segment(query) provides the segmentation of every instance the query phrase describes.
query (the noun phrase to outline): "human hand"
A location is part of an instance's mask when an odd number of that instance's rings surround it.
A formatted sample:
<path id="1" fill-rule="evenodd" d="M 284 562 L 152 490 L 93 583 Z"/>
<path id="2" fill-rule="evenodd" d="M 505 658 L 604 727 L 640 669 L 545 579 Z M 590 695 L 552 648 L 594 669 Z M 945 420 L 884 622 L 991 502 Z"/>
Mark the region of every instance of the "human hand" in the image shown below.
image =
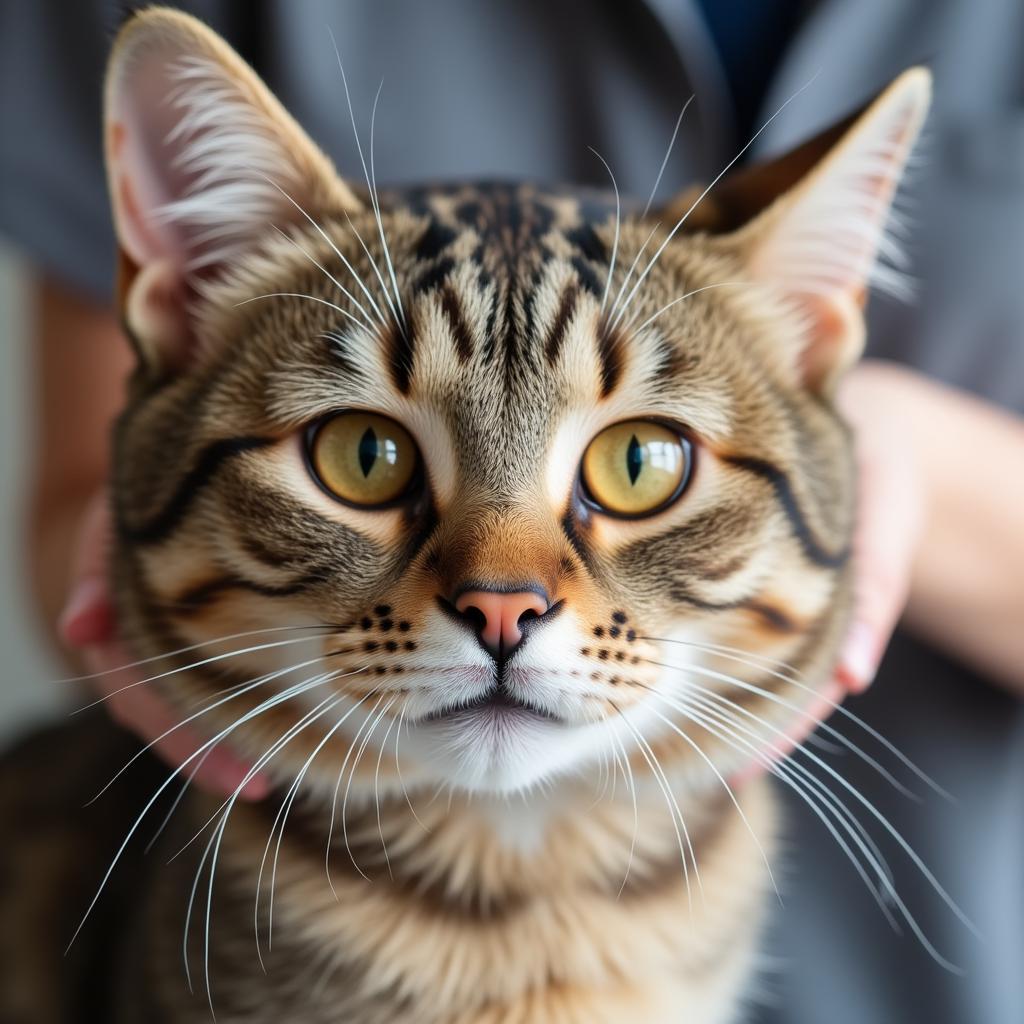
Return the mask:
<path id="1" fill-rule="evenodd" d="M 90 682 L 103 701 L 106 709 L 118 723 L 142 737 L 162 759 L 175 768 L 187 762 L 186 776 L 195 770 L 194 781 L 203 788 L 220 795 L 231 795 L 243 782 L 252 767 L 219 744 L 193 758 L 206 741 L 196 730 L 181 724 L 180 716 L 142 681 L 142 674 L 129 666 L 134 659 L 117 639 L 116 620 L 107 577 L 110 525 L 108 494 L 104 491 L 96 495 L 85 510 L 76 547 L 70 593 L 58 625 L 63 642 L 78 652 L 90 676 Z M 266 777 L 257 773 L 239 790 L 241 799 L 257 800 L 266 796 L 270 788 Z"/>

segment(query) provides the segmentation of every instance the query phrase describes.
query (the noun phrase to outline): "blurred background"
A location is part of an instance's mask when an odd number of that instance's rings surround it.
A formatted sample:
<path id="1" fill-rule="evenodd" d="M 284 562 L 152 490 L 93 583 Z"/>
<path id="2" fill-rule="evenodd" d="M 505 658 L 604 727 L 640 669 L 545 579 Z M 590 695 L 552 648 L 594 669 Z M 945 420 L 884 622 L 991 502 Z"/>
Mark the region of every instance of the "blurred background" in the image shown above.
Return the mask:
<path id="1" fill-rule="evenodd" d="M 29 331 L 29 271 L 22 257 L 0 240 L 0 438 L 0 561 L 0 746 L 32 723 L 49 716 L 66 704 L 66 688 L 56 681 L 67 672 L 48 649 L 41 629 L 26 598 L 23 522 L 27 490 L 32 420 Z"/>
<path id="2" fill-rule="evenodd" d="M 941 970 L 912 939 L 892 934 L 832 838 L 794 797 L 787 804 L 789 877 L 794 883 L 767 946 L 781 965 L 799 965 L 769 987 L 780 995 L 772 1023 L 889 1024 L 1020 1024 L 1024 1019 L 1024 706 L 1020 624 L 994 632 L 976 615 L 982 599 L 971 588 L 987 565 L 1020 582 L 1020 502 L 1004 500 L 1022 473 L 1020 415 L 1024 410 L 1024 290 L 1020 289 L 1024 219 L 1024 8 L 1022 0 L 516 0 L 302 0 L 180 0 L 219 29 L 264 73 L 285 104 L 354 181 L 362 176 L 341 97 L 336 57 L 323 28 L 335 26 L 363 130 L 381 75 L 386 79 L 376 139 L 377 167 L 385 184 L 448 178 L 527 177 L 606 187 L 608 178 L 588 146 L 608 157 L 624 195 L 644 201 L 660 164 L 683 101 L 697 95 L 665 167 L 660 199 L 692 181 L 709 181 L 770 112 L 781 112 L 748 155 L 754 159 L 782 151 L 857 107 L 908 66 L 925 62 L 936 74 L 935 105 L 910 182 L 906 248 L 919 289 L 916 303 L 871 302 L 871 354 L 910 366 L 921 379 L 952 383 L 1016 414 L 999 429 L 1016 444 L 1013 457 L 985 458 L 986 444 L 956 450 L 956 493 L 985 513 L 948 532 L 961 558 L 929 612 L 952 611 L 940 625 L 896 636 L 873 689 L 849 706 L 955 793 L 959 802 L 907 802 L 850 757 L 841 767 L 906 836 L 980 927 L 987 941 L 978 944 L 912 871 L 897 883 L 943 950 L 968 970 L 966 979 Z M 130 5 L 111 0 L 0 0 L 0 172 L 1 226 L 69 289 L 107 308 L 113 259 L 99 143 L 100 80 L 112 30 Z M 70 689 L 32 608 L 23 530 L 33 444 L 31 278 L 27 259 L 0 241 L 0 746 L 38 720 L 65 716 Z M 958 439 L 945 411 L 926 404 L 926 431 L 944 445 Z M 1003 686 L 993 685 L 992 640 L 1004 639 Z M 907 406 L 893 402 L 893 438 L 909 423 Z M 68 448 L 81 445 L 73 426 L 59 431 Z"/>

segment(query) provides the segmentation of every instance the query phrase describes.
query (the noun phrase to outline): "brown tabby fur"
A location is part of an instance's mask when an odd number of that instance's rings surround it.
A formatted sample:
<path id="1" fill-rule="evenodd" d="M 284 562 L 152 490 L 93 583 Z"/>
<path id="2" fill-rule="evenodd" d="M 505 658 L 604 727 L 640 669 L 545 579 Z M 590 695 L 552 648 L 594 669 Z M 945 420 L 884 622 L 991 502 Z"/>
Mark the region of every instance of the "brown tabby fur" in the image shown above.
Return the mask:
<path id="1" fill-rule="evenodd" d="M 381 231 L 368 198 L 347 187 L 224 43 L 186 16 L 153 9 L 127 24 L 111 63 L 143 60 L 149 36 L 213 62 L 280 137 L 307 218 L 284 204 L 283 232 L 264 230 L 239 255 L 177 283 L 189 320 L 158 319 L 138 252 L 122 251 L 121 306 L 141 359 L 116 436 L 114 576 L 123 632 L 151 674 L 172 672 L 149 684 L 188 714 L 210 701 L 201 725 L 210 736 L 261 710 L 229 733 L 234 749 L 257 759 L 330 693 L 366 699 L 368 745 L 350 728 L 328 736 L 323 716 L 310 721 L 267 764 L 280 799 L 233 807 L 217 853 L 207 955 L 203 938 L 208 876 L 203 870 L 188 940 L 193 996 L 184 983 L 181 949 L 186 904 L 210 830 L 163 866 L 218 809 L 218 800 L 189 793 L 145 869 L 114 870 L 124 910 L 111 915 L 108 892 L 71 953 L 97 960 L 79 990 L 103 983 L 102 1021 L 208 1021 L 213 1004 L 218 1020 L 436 1024 L 579 1024 L 731 1021 L 748 974 L 768 878 L 759 843 L 770 850 L 775 824 L 769 787 L 753 782 L 731 799 L 720 780 L 756 756 L 657 698 L 696 684 L 769 724 L 789 725 L 808 693 L 757 663 L 655 638 L 737 646 L 753 658 L 781 659 L 814 685 L 826 677 L 847 615 L 853 487 L 848 433 L 829 404 L 831 376 L 807 371 L 806 339 L 826 318 L 757 280 L 748 267 L 780 207 L 715 234 L 713 222 L 671 240 L 618 325 L 602 301 L 617 229 L 611 197 L 522 186 L 442 187 L 381 196 Z M 506 672 L 518 693 L 538 684 L 563 715 L 526 760 L 559 750 L 570 731 L 607 729 L 652 704 L 673 722 L 639 717 L 649 747 L 627 738 L 617 765 L 608 746 L 520 785 L 523 757 L 473 768 L 465 779 L 432 761 L 428 705 L 465 699 L 444 687 L 475 648 L 436 602 L 478 582 L 539 585 L 563 605 L 552 623 L 537 622 Z M 367 513 L 336 504 L 310 481 L 299 452 L 307 423 L 346 406 L 384 411 L 413 431 L 429 468 L 429 496 L 410 507 Z M 570 491 L 581 448 L 604 425 L 639 416 L 680 421 L 698 448 L 694 483 L 671 509 L 643 521 L 614 521 L 583 506 Z M 61 892 L 59 926 L 87 906 L 91 886 L 155 784 L 139 763 L 126 776 L 149 780 L 134 796 L 117 788 L 86 812 L 51 781 L 51 813 L 67 818 L 80 854 L 70 861 L 42 846 L 32 865 L 4 853 L 24 900 L 5 907 L 3 935 L 25 934 L 40 905 L 30 891 Z M 23 988 L 3 982 L 0 1020 L 87 1019 L 39 994 L 56 987 L 52 957 L 30 964 L 19 951 Z M 65 763 L 76 786 L 106 780 L 126 758 L 95 719 L 98 752 L 74 729 Z M 611 304 L 637 251 L 655 252 L 673 220 L 624 216 L 607 301 Z M 108 115 L 112 187 L 120 227 L 139 201 L 121 158 L 126 126 Z M 259 868 L 281 798 L 306 765 L 301 793 L 291 808 L 274 871 Z M 338 309 L 358 314 L 337 281 L 366 303 L 357 274 L 385 314 L 373 332 L 351 330 Z M 340 675 L 309 694 L 267 706 L 272 694 L 326 665 Z M 390 284 L 381 234 L 386 238 L 405 320 L 387 314 Z M 302 662 L 308 667 L 275 683 L 244 688 L 259 675 Z M 218 640 L 251 630 L 320 625 L 321 629 Z M 17 786 L 6 785 L 0 815 L 21 814 Z M 848 362 L 861 337 L 853 329 L 831 363 Z M 687 833 L 683 838 L 654 764 L 673 793 Z M 30 944 L 49 953 L 70 935 L 46 934 Z M 645 329 L 636 328 L 681 294 L 695 292 Z M 213 705 L 224 687 L 238 685 L 235 698 Z M 244 647 L 281 640 L 279 647 L 237 654 Z"/>

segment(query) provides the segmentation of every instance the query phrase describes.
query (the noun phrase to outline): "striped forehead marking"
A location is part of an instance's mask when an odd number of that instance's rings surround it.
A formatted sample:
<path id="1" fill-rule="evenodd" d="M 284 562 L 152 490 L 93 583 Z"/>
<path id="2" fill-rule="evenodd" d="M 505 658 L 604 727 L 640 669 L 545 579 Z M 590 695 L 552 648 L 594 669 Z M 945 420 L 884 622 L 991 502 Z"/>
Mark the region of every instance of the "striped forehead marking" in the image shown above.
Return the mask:
<path id="1" fill-rule="evenodd" d="M 441 310 L 452 335 L 455 357 L 463 364 L 479 354 L 486 363 L 500 365 L 506 378 L 511 378 L 526 357 L 535 362 L 539 351 L 551 366 L 557 361 L 565 332 L 580 297 L 585 293 L 602 298 L 609 254 L 593 225 L 605 222 L 614 210 L 609 201 L 595 193 L 592 197 L 543 192 L 526 185 L 481 185 L 395 193 L 388 202 L 427 218 L 427 226 L 412 251 L 415 265 L 408 288 L 413 298 L 438 293 Z M 571 266 L 575 280 L 564 287 L 554 319 L 544 332 L 538 332 L 535 295 L 551 265 L 558 262 Z M 392 331 L 386 342 L 392 383 L 403 395 L 410 392 L 417 339 L 414 331 Z M 452 279 L 457 268 L 468 265 L 474 269 L 473 281 L 487 307 L 481 350 L 478 354 L 463 300 Z M 616 376 L 605 372 L 605 381 Z"/>

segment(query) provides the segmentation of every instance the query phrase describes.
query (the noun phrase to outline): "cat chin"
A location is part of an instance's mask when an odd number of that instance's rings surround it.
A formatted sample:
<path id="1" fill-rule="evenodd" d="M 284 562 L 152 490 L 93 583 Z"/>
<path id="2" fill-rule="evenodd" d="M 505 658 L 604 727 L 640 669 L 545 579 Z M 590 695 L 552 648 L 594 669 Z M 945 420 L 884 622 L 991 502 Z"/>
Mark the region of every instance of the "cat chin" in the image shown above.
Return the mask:
<path id="1" fill-rule="evenodd" d="M 485 709 L 463 713 L 446 720 L 422 724 L 410 734 L 410 750 L 415 748 L 427 774 L 437 777 L 437 782 L 470 793 L 508 795 L 529 791 L 559 772 L 564 755 L 557 752 L 572 744 L 572 735 L 577 729 L 526 711 Z"/>
<path id="2" fill-rule="evenodd" d="M 416 724 L 403 739 L 403 750 L 420 765 L 431 784 L 480 795 L 507 796 L 537 794 L 560 782 L 598 774 L 621 742 L 630 743 L 630 729 L 639 728 L 651 737 L 659 733 L 657 718 L 640 705 L 628 711 L 629 726 L 618 720 L 573 724 L 523 712 L 473 711 L 440 721 Z"/>

